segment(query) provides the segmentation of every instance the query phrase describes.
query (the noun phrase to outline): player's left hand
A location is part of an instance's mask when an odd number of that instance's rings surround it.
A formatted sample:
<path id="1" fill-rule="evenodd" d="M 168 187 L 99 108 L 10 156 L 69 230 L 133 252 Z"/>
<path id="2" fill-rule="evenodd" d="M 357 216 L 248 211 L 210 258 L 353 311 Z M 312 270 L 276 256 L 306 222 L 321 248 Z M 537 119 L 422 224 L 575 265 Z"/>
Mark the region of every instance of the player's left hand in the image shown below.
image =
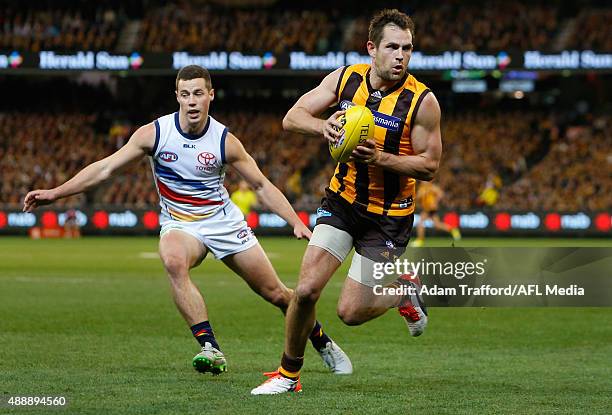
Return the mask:
<path id="1" fill-rule="evenodd" d="M 53 203 L 57 198 L 53 190 L 38 189 L 29 192 L 24 199 L 23 212 L 32 212 L 36 208 L 40 206 L 47 205 Z"/>
<path id="2" fill-rule="evenodd" d="M 375 143 L 372 139 L 368 139 L 363 145 L 358 145 L 353 151 L 351 155 L 351 160 L 360 162 L 368 164 L 375 164 L 379 161 L 381 156 L 381 152 L 376 147 Z"/>
<path id="3" fill-rule="evenodd" d="M 294 227 L 293 232 L 296 238 L 299 239 L 306 238 L 304 239 L 310 240 L 312 233 L 310 229 L 300 221 L 294 225 Z"/>

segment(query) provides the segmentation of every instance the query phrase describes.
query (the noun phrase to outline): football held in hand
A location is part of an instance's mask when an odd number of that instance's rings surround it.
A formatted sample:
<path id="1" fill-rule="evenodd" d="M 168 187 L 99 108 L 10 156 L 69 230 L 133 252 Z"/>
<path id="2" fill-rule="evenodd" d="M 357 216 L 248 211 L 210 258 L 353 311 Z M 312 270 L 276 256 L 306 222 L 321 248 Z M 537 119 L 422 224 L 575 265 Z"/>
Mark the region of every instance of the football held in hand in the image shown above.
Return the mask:
<path id="1" fill-rule="evenodd" d="M 373 138 L 374 130 L 374 118 L 372 113 L 367 107 L 356 105 L 347 109 L 345 114 L 338 119 L 343 126 L 343 133 L 335 144 L 330 143 L 329 147 L 332 158 L 338 162 L 343 163 L 348 161 L 353 151 L 358 145 L 363 145 L 369 139 Z"/>

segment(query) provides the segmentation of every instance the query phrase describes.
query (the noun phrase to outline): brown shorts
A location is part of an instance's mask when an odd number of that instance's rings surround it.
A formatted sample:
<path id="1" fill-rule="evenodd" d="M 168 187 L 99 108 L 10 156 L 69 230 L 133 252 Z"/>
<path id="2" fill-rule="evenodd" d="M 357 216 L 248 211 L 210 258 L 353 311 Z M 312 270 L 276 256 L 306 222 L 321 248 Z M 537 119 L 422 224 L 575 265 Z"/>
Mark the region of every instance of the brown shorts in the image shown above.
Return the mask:
<path id="1" fill-rule="evenodd" d="M 321 207 L 317 210 L 318 218 L 316 224 L 326 224 L 349 233 L 353 238 L 353 244 L 357 253 L 374 261 L 392 261 L 401 256 L 404 252 L 408 244 L 414 221 L 414 214 L 403 217 L 380 215 L 365 211 L 353 205 L 327 188 L 326 195 L 322 200 Z"/>

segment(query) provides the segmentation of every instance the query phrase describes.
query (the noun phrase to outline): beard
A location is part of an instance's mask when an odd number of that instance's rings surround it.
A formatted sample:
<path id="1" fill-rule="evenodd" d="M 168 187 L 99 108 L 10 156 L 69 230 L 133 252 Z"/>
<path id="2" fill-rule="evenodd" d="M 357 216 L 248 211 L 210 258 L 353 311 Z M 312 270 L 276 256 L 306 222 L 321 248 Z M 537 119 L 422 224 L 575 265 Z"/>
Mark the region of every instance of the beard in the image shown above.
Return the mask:
<path id="1" fill-rule="evenodd" d="M 385 70 L 376 65 L 376 71 L 379 77 L 383 80 L 389 82 L 398 81 L 402 79 L 406 73 L 407 72 L 407 68 L 406 68 L 398 74 L 394 74 L 391 69 L 387 69 Z"/>

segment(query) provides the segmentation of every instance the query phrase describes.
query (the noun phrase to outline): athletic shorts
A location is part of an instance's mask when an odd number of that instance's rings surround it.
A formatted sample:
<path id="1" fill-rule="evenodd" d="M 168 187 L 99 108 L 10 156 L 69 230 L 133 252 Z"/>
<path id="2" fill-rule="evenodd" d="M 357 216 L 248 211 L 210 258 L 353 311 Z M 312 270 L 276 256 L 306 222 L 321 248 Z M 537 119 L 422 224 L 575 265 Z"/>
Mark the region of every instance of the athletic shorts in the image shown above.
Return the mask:
<path id="1" fill-rule="evenodd" d="M 353 258 L 353 262 L 349 271 L 349 277 L 365 285 L 372 286 L 381 283 L 372 278 L 374 263 L 380 263 L 393 262 L 404 253 L 408 244 L 413 225 L 414 215 L 400 217 L 379 215 L 366 211 L 351 204 L 333 192 L 327 189 L 321 205 L 317 212 L 318 216 L 311 244 L 327 250 L 342 262 L 348 253 L 346 249 L 339 249 L 336 242 L 329 240 L 330 236 L 322 235 L 319 239 L 316 225 L 327 225 L 345 232 L 346 238 L 352 238 L 352 244 L 357 254 Z M 344 251 L 339 255 L 334 253 L 338 251 Z M 338 234 L 339 239 L 342 234 Z"/>
<path id="2" fill-rule="evenodd" d="M 160 236 L 169 231 L 175 229 L 185 232 L 193 236 L 201 242 L 206 248 L 212 252 L 217 259 L 221 259 L 229 255 L 238 253 L 244 251 L 257 244 L 258 240 L 251 229 L 247 224 L 241 211 L 231 201 L 211 216 L 194 222 L 189 222 L 174 220 L 162 213 L 160 226 L 161 224 Z"/>

